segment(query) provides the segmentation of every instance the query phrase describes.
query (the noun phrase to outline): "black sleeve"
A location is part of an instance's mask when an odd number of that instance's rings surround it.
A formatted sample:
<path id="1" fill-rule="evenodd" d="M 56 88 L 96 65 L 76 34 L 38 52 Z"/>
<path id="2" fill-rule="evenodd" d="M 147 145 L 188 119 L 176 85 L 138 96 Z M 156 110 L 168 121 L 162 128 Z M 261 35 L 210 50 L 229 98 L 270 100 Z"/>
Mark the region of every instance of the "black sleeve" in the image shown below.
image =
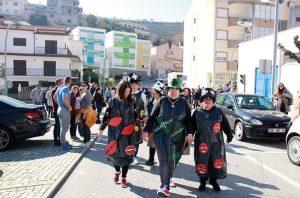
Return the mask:
<path id="1" fill-rule="evenodd" d="M 191 110 L 189 105 L 188 102 L 185 102 L 186 114 L 185 120 L 184 121 L 186 128 L 187 134 L 194 134 L 193 125 L 192 119 L 191 116 Z"/>
<path id="2" fill-rule="evenodd" d="M 144 131 L 152 132 L 153 127 L 156 121 L 156 118 L 159 114 L 161 106 L 161 98 L 159 101 L 155 102 L 154 106 L 153 107 L 150 115 L 148 119 L 145 128 L 144 126 Z"/>
<path id="3" fill-rule="evenodd" d="M 102 130 L 104 130 L 108 124 L 108 123 L 111 118 L 111 105 L 109 105 L 106 109 L 106 110 L 102 119 L 102 121 L 99 129 Z"/>
<path id="4" fill-rule="evenodd" d="M 229 124 L 228 120 L 222 111 L 222 120 L 221 127 L 224 132 L 226 135 L 228 140 L 231 140 L 233 137 L 230 125 Z"/>
<path id="5" fill-rule="evenodd" d="M 192 113 L 192 119 L 191 117 L 192 122 L 193 132 L 194 134 L 197 130 L 197 124 L 196 115 L 196 111 L 195 109 Z"/>

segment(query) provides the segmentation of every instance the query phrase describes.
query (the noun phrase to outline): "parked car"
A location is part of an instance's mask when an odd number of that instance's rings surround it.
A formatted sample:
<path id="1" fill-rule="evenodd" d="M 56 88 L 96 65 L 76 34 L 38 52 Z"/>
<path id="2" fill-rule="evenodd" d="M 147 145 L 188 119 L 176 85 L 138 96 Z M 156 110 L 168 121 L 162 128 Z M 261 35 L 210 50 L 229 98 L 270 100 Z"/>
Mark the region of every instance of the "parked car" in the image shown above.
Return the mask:
<path id="1" fill-rule="evenodd" d="M 47 117 L 47 113 L 44 107 L 45 106 L 28 104 L 25 103 L 10 97 L 1 95 L 0 98 L 0 150 L 5 150 L 15 142 L 18 140 L 23 140 L 29 138 L 43 135 L 50 130 L 51 125 L 50 121 Z"/>
<path id="2" fill-rule="evenodd" d="M 245 94 L 227 92 L 218 95 L 216 99 L 216 106 L 220 107 L 226 116 L 235 135 L 236 139 L 240 141 L 244 141 L 248 138 L 257 138 L 278 139 L 285 140 L 285 138 L 290 126 L 290 117 L 282 113 L 277 111 L 270 101 L 268 101 L 265 97 L 257 95 Z"/>
<path id="3" fill-rule="evenodd" d="M 300 117 L 298 117 L 294 122 L 288 132 L 288 133 L 286 137 L 287 149 L 287 154 L 290 161 L 294 164 L 300 166 Z"/>

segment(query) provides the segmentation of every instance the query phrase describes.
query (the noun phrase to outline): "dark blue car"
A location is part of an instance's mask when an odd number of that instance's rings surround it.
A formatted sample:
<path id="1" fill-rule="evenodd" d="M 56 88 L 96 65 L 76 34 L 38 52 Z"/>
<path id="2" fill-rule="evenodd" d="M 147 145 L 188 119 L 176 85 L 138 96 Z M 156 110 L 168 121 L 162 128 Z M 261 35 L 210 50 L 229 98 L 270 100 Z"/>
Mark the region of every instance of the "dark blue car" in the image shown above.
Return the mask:
<path id="1" fill-rule="evenodd" d="M 228 119 L 231 127 L 235 134 L 236 139 L 240 141 L 244 141 L 248 138 L 252 138 L 259 139 L 263 138 L 270 139 L 278 139 L 285 140 L 286 135 L 289 129 L 291 120 L 289 116 L 280 112 L 276 111 L 275 108 L 265 97 L 257 95 L 249 94 L 243 94 L 227 92 L 218 95 L 216 101 L 216 106 L 220 107 Z"/>
<path id="2" fill-rule="evenodd" d="M 14 99 L 10 97 L 1 95 L 0 98 L 0 151 L 6 149 L 18 140 L 23 140 L 25 139 L 43 135 L 50 130 L 51 125 L 50 121 L 47 117 L 47 114 L 45 110 L 44 106 L 27 104 L 18 100 Z"/>

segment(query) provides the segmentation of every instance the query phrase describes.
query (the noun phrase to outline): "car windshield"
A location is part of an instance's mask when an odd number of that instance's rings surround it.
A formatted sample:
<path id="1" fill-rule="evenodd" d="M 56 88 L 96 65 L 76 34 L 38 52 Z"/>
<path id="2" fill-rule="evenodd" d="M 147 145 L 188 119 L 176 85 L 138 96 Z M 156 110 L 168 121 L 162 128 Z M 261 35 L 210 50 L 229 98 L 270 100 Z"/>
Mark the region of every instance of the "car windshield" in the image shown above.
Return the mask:
<path id="1" fill-rule="evenodd" d="M 0 102 L 2 102 L 11 106 L 18 107 L 22 106 L 27 105 L 27 104 L 23 102 L 10 97 L 5 96 L 1 96 L 0 98 Z"/>
<path id="2" fill-rule="evenodd" d="M 270 102 L 265 98 L 261 96 L 243 95 L 238 95 L 234 98 L 236 98 L 236 102 L 238 107 L 240 108 L 247 109 L 267 110 L 273 110 L 274 108 Z"/>

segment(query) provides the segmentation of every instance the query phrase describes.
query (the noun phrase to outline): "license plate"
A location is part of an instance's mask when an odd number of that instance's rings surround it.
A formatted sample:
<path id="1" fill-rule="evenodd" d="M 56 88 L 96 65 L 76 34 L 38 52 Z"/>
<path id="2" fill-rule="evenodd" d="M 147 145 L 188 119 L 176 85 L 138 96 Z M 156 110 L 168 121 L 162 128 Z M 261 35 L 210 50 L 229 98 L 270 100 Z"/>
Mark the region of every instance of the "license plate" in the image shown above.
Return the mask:
<path id="1" fill-rule="evenodd" d="M 284 128 L 269 128 L 268 131 L 270 133 L 285 133 L 286 131 L 286 129 Z"/>

